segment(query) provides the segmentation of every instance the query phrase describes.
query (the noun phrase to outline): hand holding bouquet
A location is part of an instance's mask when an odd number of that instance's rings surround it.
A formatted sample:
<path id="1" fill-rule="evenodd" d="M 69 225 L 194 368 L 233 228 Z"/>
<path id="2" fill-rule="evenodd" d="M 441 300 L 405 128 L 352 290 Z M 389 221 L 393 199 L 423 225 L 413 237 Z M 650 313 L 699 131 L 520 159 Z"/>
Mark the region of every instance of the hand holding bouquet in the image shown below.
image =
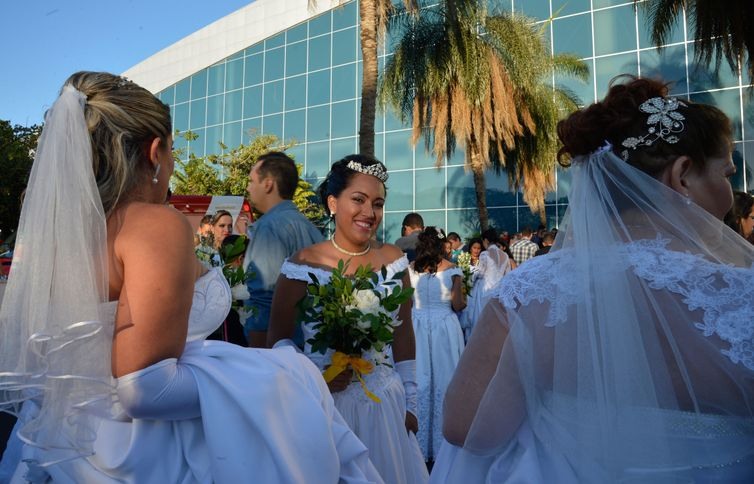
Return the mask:
<path id="1" fill-rule="evenodd" d="M 471 257 L 470 253 L 466 252 L 462 252 L 457 259 L 457 263 L 458 267 L 462 270 L 463 274 L 463 284 L 462 291 L 467 297 L 471 297 L 471 291 L 473 287 L 474 279 L 473 269 L 471 263 Z"/>
<path id="2" fill-rule="evenodd" d="M 348 264 L 341 260 L 333 271 L 329 283 L 321 284 L 315 275 L 310 273 L 311 283 L 307 285 L 307 295 L 299 304 L 304 321 L 315 321 L 316 335 L 307 341 L 315 352 L 326 353 L 329 348 L 335 350 L 331 365 L 323 374 L 328 383 L 339 374 L 348 368 L 352 369 L 367 395 L 374 401 L 379 402 L 378 398 L 367 389 L 362 376 L 372 372 L 374 364 L 362 358 L 364 352 L 370 350 L 382 351 L 385 346 L 392 343 L 394 328 L 402 323 L 391 316 L 413 293 L 413 288 L 403 288 L 400 283 L 403 273 L 397 273 L 387 280 L 387 270 L 382 268 L 382 284 L 377 273 L 373 271 L 371 265 L 359 266 L 352 276 L 345 275 Z"/>

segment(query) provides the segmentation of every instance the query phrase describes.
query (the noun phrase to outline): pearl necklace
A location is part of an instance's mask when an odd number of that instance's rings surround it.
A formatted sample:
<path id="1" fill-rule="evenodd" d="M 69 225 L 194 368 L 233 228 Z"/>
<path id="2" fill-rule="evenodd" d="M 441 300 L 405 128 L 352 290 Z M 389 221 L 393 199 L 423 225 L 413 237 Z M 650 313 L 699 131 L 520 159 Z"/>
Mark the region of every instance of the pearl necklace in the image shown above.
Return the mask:
<path id="1" fill-rule="evenodd" d="M 344 249 L 338 245 L 335 241 L 333 236 L 330 240 L 335 249 L 342 253 L 353 257 L 365 255 L 370 251 L 371 247 L 371 242 L 368 242 L 367 247 L 362 251 L 356 252 L 352 252 Z"/>

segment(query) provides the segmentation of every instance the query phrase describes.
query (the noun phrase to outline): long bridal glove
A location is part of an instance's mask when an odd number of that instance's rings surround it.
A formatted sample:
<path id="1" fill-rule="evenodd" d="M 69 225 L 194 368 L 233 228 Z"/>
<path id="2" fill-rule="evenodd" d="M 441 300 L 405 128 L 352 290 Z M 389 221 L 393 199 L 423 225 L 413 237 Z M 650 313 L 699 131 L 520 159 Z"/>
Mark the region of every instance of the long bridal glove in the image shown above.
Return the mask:
<path id="1" fill-rule="evenodd" d="M 163 420 L 178 420 L 194 418 L 201 416 L 197 383 L 189 368 L 173 357 L 161 361 L 141 370 L 125 375 L 117 379 L 117 391 L 122 407 L 131 418 Z"/>
<path id="2" fill-rule="evenodd" d="M 395 363 L 395 369 L 401 378 L 404 388 L 406 396 L 406 410 L 416 416 L 418 415 L 417 406 L 418 408 L 417 391 L 418 386 L 416 382 L 416 360 L 404 360 Z"/>

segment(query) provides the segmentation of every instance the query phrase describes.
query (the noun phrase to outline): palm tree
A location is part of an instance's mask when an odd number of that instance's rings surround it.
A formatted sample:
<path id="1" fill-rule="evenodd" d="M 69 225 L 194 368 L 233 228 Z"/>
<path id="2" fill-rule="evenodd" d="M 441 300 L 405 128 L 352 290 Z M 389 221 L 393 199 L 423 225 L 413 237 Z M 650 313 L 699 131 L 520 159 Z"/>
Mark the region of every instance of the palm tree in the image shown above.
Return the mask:
<path id="1" fill-rule="evenodd" d="M 437 7 L 424 9 L 418 17 L 401 17 L 396 19 L 405 31 L 385 69 L 380 88 L 381 101 L 391 105 L 406 119 L 412 119 L 414 145 L 423 134 L 427 149 L 435 153 L 437 166 L 453 153 L 457 142 L 465 147 L 465 165 L 473 174 L 481 229 L 485 230 L 489 225 L 486 203 L 485 171 L 489 168 L 506 172 L 513 187 L 523 189 L 524 199 L 533 212 L 544 218 L 544 195 L 553 188 L 557 148 L 556 123 L 562 115 L 576 108 L 577 99 L 571 92 L 551 86 L 554 72 L 570 74 L 585 79 L 588 74 L 588 67 L 572 55 L 552 55 L 544 41 L 542 28 L 525 17 L 504 14 L 488 16 L 484 2 L 472 0 L 444 0 Z"/>
<path id="2" fill-rule="evenodd" d="M 754 78 L 754 60 L 751 55 L 754 48 L 754 2 L 750 0 L 645 0 L 634 0 L 635 5 L 642 3 L 647 12 L 651 28 L 652 41 L 659 47 L 664 44 L 680 14 L 684 8 L 694 27 L 694 38 L 698 40 L 695 59 L 700 63 L 709 65 L 714 57 L 717 67 L 724 56 L 734 72 L 740 72 L 745 64 L 750 79 Z"/>
<path id="3" fill-rule="evenodd" d="M 374 130 L 378 75 L 378 47 L 379 41 L 384 35 L 388 21 L 394 9 L 393 1 L 389 0 L 359 0 L 360 30 L 360 40 L 363 64 L 361 102 L 359 125 L 359 153 L 374 156 Z M 417 0 L 403 0 L 404 10 L 413 13 L 418 11 Z M 310 9 L 316 4 L 318 0 L 308 0 Z M 346 0 L 340 0 L 341 4 Z"/>

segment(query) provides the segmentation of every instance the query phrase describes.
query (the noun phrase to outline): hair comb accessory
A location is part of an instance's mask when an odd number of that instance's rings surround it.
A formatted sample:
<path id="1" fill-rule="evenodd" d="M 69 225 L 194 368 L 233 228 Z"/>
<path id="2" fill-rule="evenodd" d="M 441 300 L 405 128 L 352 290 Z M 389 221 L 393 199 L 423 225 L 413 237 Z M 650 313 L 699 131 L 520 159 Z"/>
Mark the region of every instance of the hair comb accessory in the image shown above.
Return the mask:
<path id="1" fill-rule="evenodd" d="M 441 229 L 437 227 L 433 227 L 437 234 L 437 238 L 443 240 L 445 239 L 445 235 Z"/>
<path id="2" fill-rule="evenodd" d="M 388 178 L 388 174 L 384 167 L 381 163 L 376 163 L 369 166 L 365 166 L 361 163 L 354 160 L 352 160 L 347 163 L 347 168 L 364 174 L 373 176 L 385 183 Z"/>
<path id="3" fill-rule="evenodd" d="M 679 139 L 676 133 L 682 132 L 685 128 L 683 122 L 685 118 L 681 113 L 677 112 L 678 107 L 682 106 L 686 107 L 686 104 L 674 97 L 665 98 L 661 97 L 655 97 L 646 101 L 639 106 L 640 111 L 649 114 L 646 124 L 648 125 L 647 134 L 640 137 L 628 137 L 621 143 L 623 147 L 627 148 L 620 153 L 625 162 L 628 158 L 628 149 L 634 150 L 640 146 L 650 146 L 658 140 L 662 140 L 670 144 L 678 143 Z"/>

